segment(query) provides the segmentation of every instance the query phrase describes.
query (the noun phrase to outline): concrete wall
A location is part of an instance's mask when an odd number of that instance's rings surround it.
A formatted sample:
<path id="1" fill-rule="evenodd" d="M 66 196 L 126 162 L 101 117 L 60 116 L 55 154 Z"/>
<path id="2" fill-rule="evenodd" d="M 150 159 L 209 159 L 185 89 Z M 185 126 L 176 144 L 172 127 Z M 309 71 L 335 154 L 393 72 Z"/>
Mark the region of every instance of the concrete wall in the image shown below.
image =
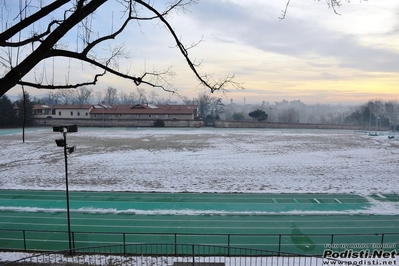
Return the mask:
<path id="1" fill-rule="evenodd" d="M 33 119 L 32 123 L 34 127 L 35 126 L 51 126 L 68 125 L 75 124 L 79 126 L 92 127 L 153 127 L 155 120 L 146 120 L 142 119 L 138 120 L 124 120 L 118 119 L 104 120 L 78 119 Z M 194 120 L 164 120 L 165 127 L 199 127 L 203 126 L 203 122 Z"/>
<path id="2" fill-rule="evenodd" d="M 190 115 L 184 114 L 175 114 L 177 115 L 169 114 L 171 115 L 165 114 L 161 115 L 161 114 L 110 114 L 105 113 L 104 116 L 100 113 L 92 114 L 92 112 L 90 115 L 90 119 L 94 119 L 101 120 L 102 122 L 103 116 L 105 120 L 109 119 L 124 120 L 153 120 L 157 119 L 170 120 L 174 119 L 174 118 L 178 120 L 193 120 L 195 115 L 191 114 Z"/>
<path id="3" fill-rule="evenodd" d="M 266 122 L 244 121 L 221 121 L 215 120 L 215 127 L 222 128 L 284 128 L 307 129 L 332 129 L 355 130 L 361 130 L 368 131 L 368 126 L 361 126 L 345 125 L 325 124 L 321 124 L 299 123 L 288 123 Z M 388 127 L 382 127 L 381 130 L 388 130 Z M 373 130 L 373 128 L 370 129 Z"/>
<path id="4" fill-rule="evenodd" d="M 214 120 L 214 127 L 219 128 L 284 128 L 307 129 L 335 129 L 368 131 L 368 126 L 337 125 L 329 124 L 319 124 L 297 123 L 285 123 L 241 121 L 226 121 Z M 77 124 L 78 126 L 95 127 L 153 127 L 155 120 L 146 119 L 148 120 L 141 119 L 139 120 L 124 120 L 120 119 L 108 120 L 76 119 L 39 119 L 37 118 L 32 121 L 33 126 L 45 126 L 43 125 L 53 126 Z M 204 127 L 204 121 L 190 120 L 164 120 L 165 127 Z M 382 127 L 381 130 L 389 130 L 389 127 Z M 375 130 L 372 126 L 371 131 Z"/>

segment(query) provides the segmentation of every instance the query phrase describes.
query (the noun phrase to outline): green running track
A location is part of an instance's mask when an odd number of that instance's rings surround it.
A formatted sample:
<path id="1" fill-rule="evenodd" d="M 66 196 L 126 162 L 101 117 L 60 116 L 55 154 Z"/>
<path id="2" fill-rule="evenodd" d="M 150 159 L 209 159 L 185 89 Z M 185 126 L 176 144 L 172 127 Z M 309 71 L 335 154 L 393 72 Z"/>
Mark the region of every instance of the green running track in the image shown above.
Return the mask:
<path id="1" fill-rule="evenodd" d="M 372 204 L 365 197 L 350 194 L 271 194 L 159 193 L 103 192 L 70 192 L 70 210 L 73 248 L 128 243 L 177 243 L 223 245 L 288 252 L 312 254 L 321 254 L 329 244 L 357 244 L 370 245 L 383 243 L 392 248 L 399 246 L 399 215 L 359 215 L 356 211 L 368 209 Z M 67 222 L 65 192 L 61 191 L 40 191 L 0 190 L 0 250 L 63 250 L 68 248 Z M 399 202 L 399 195 L 387 195 L 372 195 L 373 199 L 383 202 Z"/>

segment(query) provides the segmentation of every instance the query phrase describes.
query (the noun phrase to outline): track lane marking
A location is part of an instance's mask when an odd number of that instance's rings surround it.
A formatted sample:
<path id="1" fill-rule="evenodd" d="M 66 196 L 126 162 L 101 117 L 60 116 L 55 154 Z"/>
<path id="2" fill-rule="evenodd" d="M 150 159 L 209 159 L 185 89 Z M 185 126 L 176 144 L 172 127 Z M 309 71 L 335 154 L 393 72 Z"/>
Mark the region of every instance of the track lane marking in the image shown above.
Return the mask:
<path id="1" fill-rule="evenodd" d="M 340 204 L 342 204 L 342 202 L 336 198 L 333 199 Z"/>

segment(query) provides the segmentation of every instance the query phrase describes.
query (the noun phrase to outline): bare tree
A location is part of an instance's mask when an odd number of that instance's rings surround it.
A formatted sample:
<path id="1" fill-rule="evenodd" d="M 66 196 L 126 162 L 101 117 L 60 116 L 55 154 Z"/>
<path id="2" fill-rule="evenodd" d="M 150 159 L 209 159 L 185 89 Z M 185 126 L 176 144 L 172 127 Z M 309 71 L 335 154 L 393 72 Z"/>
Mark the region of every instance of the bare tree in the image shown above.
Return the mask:
<path id="1" fill-rule="evenodd" d="M 219 116 L 225 112 L 225 106 L 222 102 L 222 98 L 213 98 L 212 107 L 212 111 L 210 112 L 216 116 L 217 117 L 221 117 Z"/>
<path id="2" fill-rule="evenodd" d="M 209 94 L 205 93 L 201 93 L 198 95 L 197 102 L 199 111 L 199 115 L 203 117 L 211 113 L 211 107 L 213 100 L 211 96 Z"/>
<path id="3" fill-rule="evenodd" d="M 59 94 L 55 91 L 48 91 L 46 94 L 46 98 L 44 100 L 47 104 L 54 105 L 58 104 L 59 102 Z"/>
<path id="4" fill-rule="evenodd" d="M 139 104 L 147 102 L 147 100 L 146 91 L 144 89 L 137 87 L 137 94 L 138 98 L 137 99 Z"/>
<path id="5" fill-rule="evenodd" d="M 149 102 L 149 103 L 154 104 L 156 104 L 158 100 L 158 96 L 160 96 L 154 91 L 150 91 L 149 96 L 148 94 Z"/>
<path id="6" fill-rule="evenodd" d="M 60 90 L 57 92 L 58 98 L 62 103 L 68 105 L 73 103 L 73 90 L 69 89 L 70 90 Z"/>
<path id="7" fill-rule="evenodd" d="M 197 105 L 198 103 L 198 99 L 194 98 L 195 99 L 190 99 L 187 97 L 182 97 L 182 100 L 184 104 L 189 105 Z"/>
<path id="8" fill-rule="evenodd" d="M 119 94 L 119 100 L 120 104 L 126 105 L 131 104 L 135 104 L 137 102 L 137 98 L 138 98 L 136 93 L 132 92 L 129 93 L 129 94 L 123 91 L 122 90 Z"/>
<path id="9" fill-rule="evenodd" d="M 72 92 L 73 102 L 75 104 L 80 104 L 78 105 L 86 104 L 90 103 L 93 92 L 93 89 L 90 89 L 86 87 L 81 87 Z"/>
<path id="10" fill-rule="evenodd" d="M 398 112 L 399 108 L 398 107 L 398 103 L 394 101 L 390 101 L 385 103 L 385 111 L 387 115 L 387 117 L 392 125 L 396 125 L 396 124 L 398 120 Z"/>
<path id="11" fill-rule="evenodd" d="M 212 91 L 224 90 L 228 87 L 242 88 L 241 84 L 234 81 L 234 75 L 229 75 L 219 80 L 209 75 L 202 75 L 197 71 L 198 65 L 190 59 L 188 50 L 193 46 L 185 46 L 168 21 L 168 16 L 174 11 L 184 10 L 197 0 L 174 0 L 168 3 L 163 10 L 159 10 L 152 1 L 132 0 L 114 1 L 112 5 L 117 6 L 118 10 L 108 10 L 110 1 L 104 0 L 56 0 L 47 5 L 41 0 L 19 1 L 19 7 L 15 0 L 5 0 L 1 2 L 2 14 L 2 26 L 4 30 L 0 34 L 0 66 L 1 70 L 0 83 L 0 97 L 17 84 L 42 89 L 67 89 L 96 84 L 101 77 L 108 73 L 130 80 L 137 86 L 144 84 L 173 92 L 175 91 L 165 86 L 165 76 L 173 74 L 169 68 L 163 71 L 145 72 L 139 75 L 122 72 L 119 68 L 119 60 L 127 57 L 129 53 L 122 44 L 114 43 L 114 39 L 127 29 L 134 22 L 153 21 L 164 26 L 173 39 L 178 49 L 201 86 Z M 48 73 L 45 65 L 48 60 L 53 60 L 61 57 L 78 61 L 95 69 L 96 73 L 86 80 L 70 81 L 70 75 L 75 74 L 76 69 L 69 67 L 65 80 L 62 84 L 56 84 L 53 77 L 55 73 Z M 104 25 L 100 22 L 95 23 L 93 14 L 100 10 L 110 13 L 108 15 L 120 14 L 120 20 L 112 24 L 111 29 L 103 30 Z M 108 46 L 108 56 L 102 58 L 97 51 L 104 48 L 110 41 L 113 45 Z M 33 68 L 43 67 L 41 73 L 32 77 Z M 76 44 L 68 38 L 76 34 Z"/>
<path id="12" fill-rule="evenodd" d="M 118 103 L 118 99 L 117 94 L 118 94 L 117 89 L 112 87 L 108 87 L 104 92 L 105 96 L 104 99 L 108 105 L 113 105 Z"/>
<path id="13" fill-rule="evenodd" d="M 278 118 L 280 122 L 289 123 L 293 123 L 298 122 L 299 116 L 298 112 L 294 109 L 296 108 L 288 108 L 281 110 L 278 115 Z"/>
<path id="14" fill-rule="evenodd" d="M 95 102 L 97 103 L 101 103 L 103 100 L 103 92 L 101 91 L 96 91 L 95 94 Z"/>

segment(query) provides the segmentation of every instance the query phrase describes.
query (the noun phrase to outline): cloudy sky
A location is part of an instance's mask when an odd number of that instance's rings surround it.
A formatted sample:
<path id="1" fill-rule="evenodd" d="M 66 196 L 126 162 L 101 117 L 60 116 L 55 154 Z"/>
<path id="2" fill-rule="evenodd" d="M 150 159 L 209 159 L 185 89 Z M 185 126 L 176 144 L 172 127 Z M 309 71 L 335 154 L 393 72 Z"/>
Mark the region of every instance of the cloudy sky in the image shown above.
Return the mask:
<path id="1" fill-rule="evenodd" d="M 280 21 L 281 10 L 285 8 L 286 0 L 275 0 L 271 1 L 257 0 L 244 1 L 238 0 L 200 0 L 198 4 L 191 5 L 188 11 L 172 15 L 169 20 L 183 44 L 190 45 L 202 39 L 198 46 L 189 50 L 189 55 L 197 62 L 201 62 L 200 73 L 213 74 L 216 78 L 235 73 L 237 83 L 242 83 L 246 90 L 240 91 L 230 88 L 228 94 L 215 94 L 228 101 L 232 99 L 237 103 L 256 103 L 286 100 L 301 100 L 306 103 L 362 103 L 372 99 L 399 100 L 399 0 L 377 0 L 344 2 L 337 15 L 327 6 L 326 1 L 291 0 L 286 19 Z M 180 94 L 191 98 L 197 96 L 199 91 L 195 77 L 174 45 L 172 37 L 162 25 L 142 22 L 133 24 L 117 41 L 124 44 L 130 55 L 129 59 L 119 64 L 121 69 L 137 74 L 154 69 L 164 69 L 173 64 L 176 75 L 170 81 Z M 106 78 L 102 78 L 95 90 L 103 90 L 108 86 L 127 91 L 137 89 L 132 83 L 109 74 Z M 104 29 L 111 30 L 119 15 L 103 9 L 96 13 L 95 21 Z M 69 75 L 70 80 L 77 79 L 81 81 L 90 71 L 88 66 Z M 65 78 L 65 67 L 59 67 L 57 74 L 62 83 Z M 14 95 L 20 93 L 20 87 L 9 92 Z M 164 1 L 155 0 L 156 6 L 162 7 Z M 45 91 L 29 90 L 31 94 L 45 93 Z M 162 98 L 164 93 L 157 91 Z M 110 5 L 116 2 L 110 1 Z"/>

